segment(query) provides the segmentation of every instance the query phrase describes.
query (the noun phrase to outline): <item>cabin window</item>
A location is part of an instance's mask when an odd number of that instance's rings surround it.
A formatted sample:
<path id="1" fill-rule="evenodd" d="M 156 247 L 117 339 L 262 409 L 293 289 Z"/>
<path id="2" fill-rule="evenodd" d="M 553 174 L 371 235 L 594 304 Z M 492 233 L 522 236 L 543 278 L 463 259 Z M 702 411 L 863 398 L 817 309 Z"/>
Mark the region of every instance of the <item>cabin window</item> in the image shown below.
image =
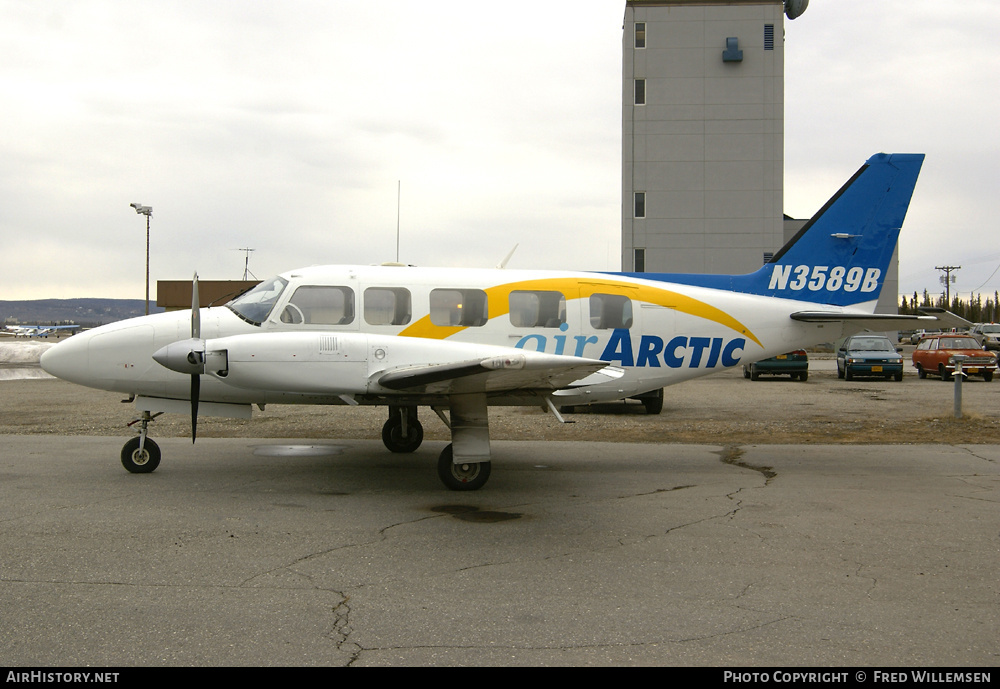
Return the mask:
<path id="1" fill-rule="evenodd" d="M 410 322 L 412 313 L 410 292 L 404 288 L 373 288 L 365 289 L 364 296 L 364 316 L 366 323 L 373 325 L 404 325 Z"/>
<path id="2" fill-rule="evenodd" d="M 455 327 L 456 326 L 473 327 L 485 325 L 488 321 L 488 312 L 487 297 L 484 291 L 476 289 L 435 289 L 430 292 L 430 320 L 434 325 Z"/>
<path id="3" fill-rule="evenodd" d="M 353 323 L 355 316 L 355 296 L 352 288 L 339 286 L 303 286 L 296 289 L 291 298 L 282 311 L 280 318 L 282 323 L 301 324 L 343 325 Z"/>
<path id="4" fill-rule="evenodd" d="M 557 328 L 566 322 L 566 300 L 563 294 L 557 291 L 511 291 L 509 299 L 509 312 L 511 324 L 516 327 L 533 328 L 531 327 Z"/>
<path id="5" fill-rule="evenodd" d="M 607 294 L 592 294 L 589 301 L 591 326 L 595 329 L 606 329 L 631 328 L 633 321 L 633 313 L 631 300 L 627 296 Z"/>

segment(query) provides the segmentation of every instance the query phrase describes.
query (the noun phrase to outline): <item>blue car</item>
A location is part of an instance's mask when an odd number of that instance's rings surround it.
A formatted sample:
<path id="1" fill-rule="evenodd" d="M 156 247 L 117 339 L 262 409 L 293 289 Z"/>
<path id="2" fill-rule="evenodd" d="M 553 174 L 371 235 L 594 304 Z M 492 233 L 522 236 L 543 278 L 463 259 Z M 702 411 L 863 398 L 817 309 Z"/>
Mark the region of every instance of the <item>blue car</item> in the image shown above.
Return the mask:
<path id="1" fill-rule="evenodd" d="M 837 359 L 838 378 L 848 380 L 858 377 L 877 377 L 901 381 L 903 376 L 903 358 L 892 342 L 885 336 L 869 334 L 860 334 L 849 337 L 838 350 Z"/>
<path id="2" fill-rule="evenodd" d="M 745 378 L 755 381 L 759 380 L 761 375 L 789 375 L 793 380 L 797 379 L 804 382 L 808 379 L 808 354 L 803 350 L 797 350 L 749 364 L 743 364 L 743 374 Z"/>

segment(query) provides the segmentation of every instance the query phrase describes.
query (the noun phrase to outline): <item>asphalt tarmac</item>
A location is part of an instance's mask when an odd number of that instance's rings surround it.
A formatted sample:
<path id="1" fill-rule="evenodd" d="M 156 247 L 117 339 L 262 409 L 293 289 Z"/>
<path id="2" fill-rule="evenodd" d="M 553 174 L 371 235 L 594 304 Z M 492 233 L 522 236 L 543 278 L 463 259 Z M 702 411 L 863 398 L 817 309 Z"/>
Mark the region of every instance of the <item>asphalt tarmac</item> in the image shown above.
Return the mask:
<path id="1" fill-rule="evenodd" d="M 122 436 L 0 435 L 0 606 L 0 657 L 7 666 L 255 666 L 542 665 L 773 666 L 995 666 L 1000 658 L 1000 599 L 996 574 L 1000 564 L 1000 445 L 708 445 L 495 441 L 491 482 L 478 493 L 451 493 L 439 485 L 434 466 L 443 442 L 429 440 L 412 456 L 389 454 L 377 440 L 286 440 L 157 438 L 165 459 L 152 475 L 129 475 L 117 462 Z"/>

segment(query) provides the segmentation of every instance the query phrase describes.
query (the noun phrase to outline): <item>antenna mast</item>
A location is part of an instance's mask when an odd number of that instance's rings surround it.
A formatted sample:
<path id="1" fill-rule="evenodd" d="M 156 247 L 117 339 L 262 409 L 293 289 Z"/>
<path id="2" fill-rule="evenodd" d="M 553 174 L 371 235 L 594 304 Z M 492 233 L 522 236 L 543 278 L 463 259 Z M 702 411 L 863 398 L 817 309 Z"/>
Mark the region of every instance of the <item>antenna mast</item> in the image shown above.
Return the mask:
<path id="1" fill-rule="evenodd" d="M 243 281 L 248 281 L 248 275 L 253 277 L 254 279 L 258 279 L 249 270 L 249 260 L 250 254 L 256 250 L 252 248 L 243 248 L 238 250 L 245 253 L 245 268 L 243 276 Z"/>

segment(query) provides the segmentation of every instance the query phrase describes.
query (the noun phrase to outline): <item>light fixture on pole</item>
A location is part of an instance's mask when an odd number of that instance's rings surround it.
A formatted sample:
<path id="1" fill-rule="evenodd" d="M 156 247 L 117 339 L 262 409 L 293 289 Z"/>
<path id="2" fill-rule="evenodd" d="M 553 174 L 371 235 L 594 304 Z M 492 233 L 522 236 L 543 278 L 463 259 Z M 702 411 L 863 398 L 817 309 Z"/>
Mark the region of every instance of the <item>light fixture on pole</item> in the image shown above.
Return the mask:
<path id="1" fill-rule="evenodd" d="M 145 310 L 145 314 L 149 316 L 149 272 L 150 250 L 150 219 L 152 212 L 152 207 L 143 205 L 138 203 L 131 203 L 130 206 L 134 208 L 138 214 L 146 215 L 146 284 L 145 299 L 146 303 Z"/>

